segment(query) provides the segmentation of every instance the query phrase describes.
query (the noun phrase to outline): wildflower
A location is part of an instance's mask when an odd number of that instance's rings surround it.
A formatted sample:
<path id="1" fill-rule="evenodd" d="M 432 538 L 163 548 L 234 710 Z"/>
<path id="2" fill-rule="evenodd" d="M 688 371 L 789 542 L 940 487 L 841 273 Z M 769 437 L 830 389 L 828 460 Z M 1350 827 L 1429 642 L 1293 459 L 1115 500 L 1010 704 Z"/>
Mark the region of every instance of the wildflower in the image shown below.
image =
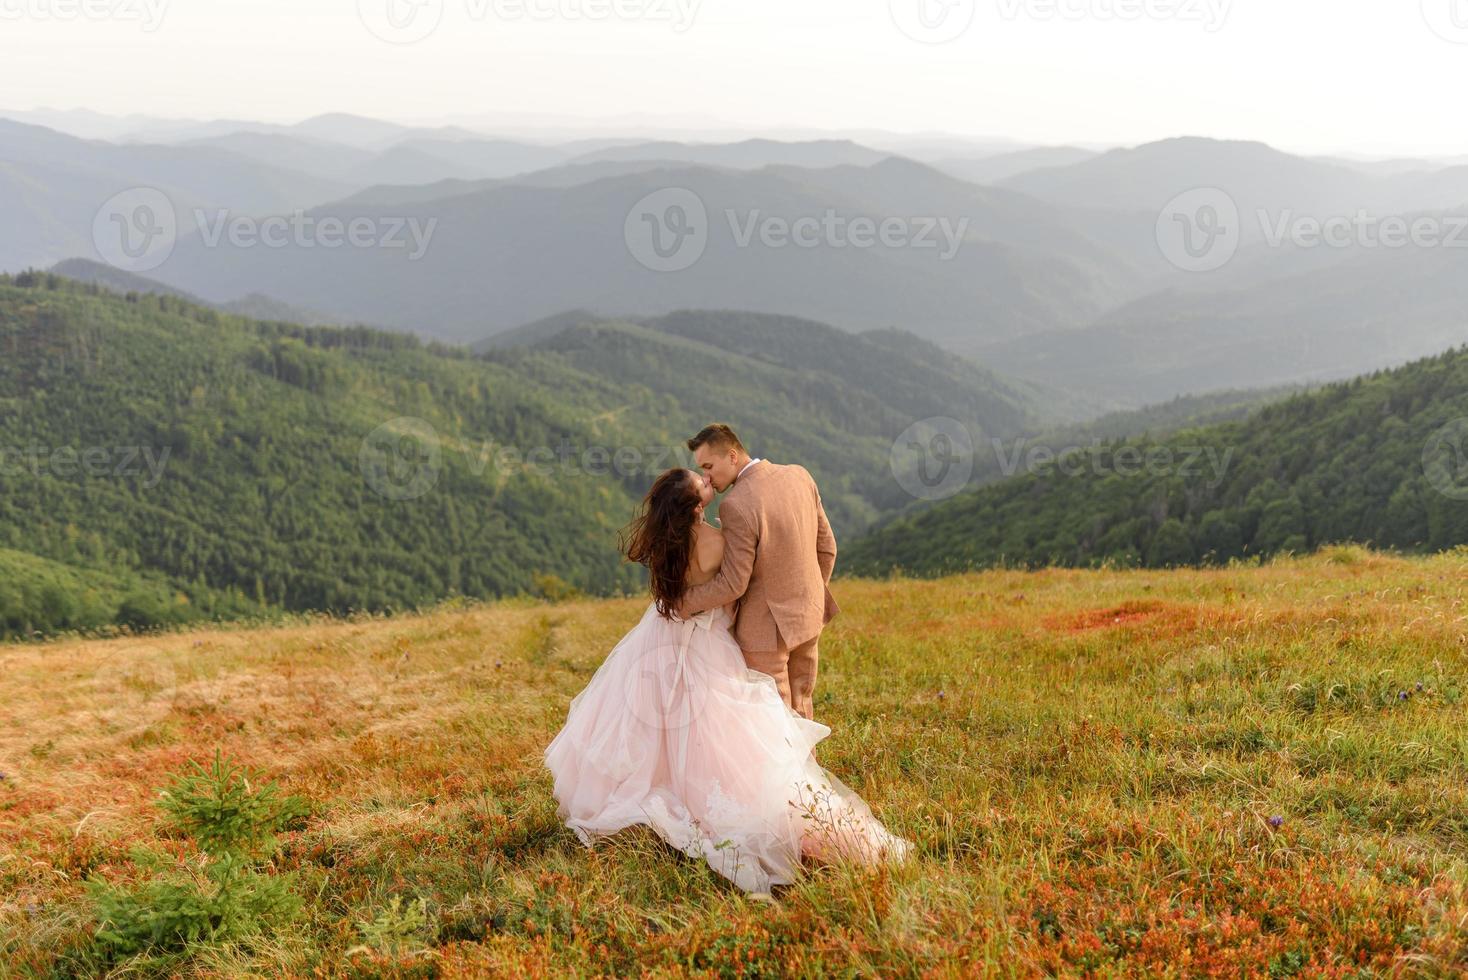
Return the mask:
<path id="1" fill-rule="evenodd" d="M 943 700 L 947 697 L 944 691 L 940 689 L 937 693 L 937 697 L 939 700 Z"/>
<path id="2" fill-rule="evenodd" d="M 1267 821 L 1270 827 L 1277 830 L 1284 824 L 1284 818 L 1278 814 L 1270 817 Z"/>
<path id="3" fill-rule="evenodd" d="M 1408 692 L 1404 690 L 1405 691 L 1400 691 L 1398 696 L 1399 700 L 1403 701 L 1407 700 L 1410 696 Z"/>

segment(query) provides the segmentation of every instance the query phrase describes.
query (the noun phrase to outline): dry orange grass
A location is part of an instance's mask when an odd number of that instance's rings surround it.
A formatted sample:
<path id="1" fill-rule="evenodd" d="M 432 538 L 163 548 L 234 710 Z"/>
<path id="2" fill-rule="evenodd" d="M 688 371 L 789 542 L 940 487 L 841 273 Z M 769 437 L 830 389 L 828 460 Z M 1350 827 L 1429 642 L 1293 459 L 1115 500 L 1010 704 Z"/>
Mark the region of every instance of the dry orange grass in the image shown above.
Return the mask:
<path id="1" fill-rule="evenodd" d="M 1213 571 L 982 573 L 940 581 L 838 582 L 844 613 L 824 640 L 817 716 L 835 728 L 820 757 L 922 851 L 912 866 L 875 876 L 844 868 L 817 869 L 772 907 L 745 899 L 708 870 L 637 832 L 588 853 L 557 822 L 540 756 L 572 697 L 645 606 L 642 600 L 449 607 L 419 617 L 0 647 L 0 974 L 63 975 L 83 964 L 92 926 L 83 879 L 131 880 L 142 874 L 132 848 L 178 849 L 158 833 L 155 795 L 187 761 L 224 756 L 265 772 L 317 807 L 306 828 L 286 834 L 277 868 L 295 873 L 305 908 L 292 929 L 245 943 L 196 950 L 181 968 L 196 975 L 922 975 L 1460 975 L 1468 965 L 1468 553 L 1410 561 L 1341 548 L 1313 558 Z M 393 923 L 392 897 L 421 901 L 426 920 L 387 943 L 368 923 Z M 118 975 L 152 970 L 140 961 L 116 967 Z"/>

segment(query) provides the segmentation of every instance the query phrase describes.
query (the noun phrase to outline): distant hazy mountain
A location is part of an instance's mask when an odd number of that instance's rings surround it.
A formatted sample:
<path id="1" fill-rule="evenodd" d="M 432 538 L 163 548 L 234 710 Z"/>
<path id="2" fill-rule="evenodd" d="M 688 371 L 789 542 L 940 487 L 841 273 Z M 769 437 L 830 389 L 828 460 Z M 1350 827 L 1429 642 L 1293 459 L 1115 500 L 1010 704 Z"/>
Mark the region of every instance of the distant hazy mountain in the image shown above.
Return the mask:
<path id="1" fill-rule="evenodd" d="M 418 186 L 450 180 L 478 180 L 506 177 L 555 166 L 569 155 L 559 149 L 509 141 L 478 138 L 413 137 L 396 142 L 384 149 L 367 149 L 294 133 L 245 131 L 193 140 L 183 145 L 213 147 L 340 183 L 353 189 L 382 185 Z"/>
<path id="2" fill-rule="evenodd" d="M 1110 152 L 1074 164 L 1031 170 L 1000 181 L 1001 185 L 1061 205 L 1146 211 L 1155 216 L 1174 196 L 1201 187 L 1221 188 L 1233 198 L 1245 220 L 1246 238 L 1260 238 L 1259 210 L 1275 216 L 1285 212 L 1314 217 L 1352 216 L 1362 209 L 1384 214 L 1458 207 L 1468 200 L 1468 166 L 1426 173 L 1412 172 L 1384 175 L 1367 174 L 1356 167 L 1293 156 L 1260 143 L 1192 138 L 1178 138 Z"/>
<path id="3" fill-rule="evenodd" d="M 414 135 L 454 136 L 473 137 L 474 133 L 454 127 L 431 130 L 423 130 L 396 123 L 345 113 L 327 113 L 307 119 L 290 127 L 291 132 L 321 140 L 364 148 L 383 148 Z"/>
<path id="4" fill-rule="evenodd" d="M 124 294 L 129 292 L 151 295 L 167 295 L 202 305 L 210 305 L 188 292 L 140 275 L 89 259 L 74 258 L 58 262 L 47 270 L 51 273 L 74 281 L 102 286 L 115 293 Z"/>
<path id="5" fill-rule="evenodd" d="M 139 114 L 116 116 L 79 108 L 66 110 L 46 108 L 31 110 L 0 110 L 0 118 L 56 130 L 82 139 L 119 140 L 131 131 L 165 125 L 168 120 Z"/>
<path id="6" fill-rule="evenodd" d="M 978 355 L 998 370 L 1133 405 L 1190 392 L 1339 379 L 1418 358 L 1468 341 L 1468 252 L 1461 248 L 1356 250 L 1350 256 L 1295 275 L 1212 290 L 1205 288 L 1159 292 L 1119 307 L 1084 330 L 1033 335 L 997 343 Z"/>
<path id="7" fill-rule="evenodd" d="M 1040 168 L 1069 166 L 1089 160 L 1099 155 L 1095 151 L 1074 147 L 1060 146 L 1056 147 L 1041 147 L 977 158 L 950 158 L 934 161 L 933 166 L 950 175 L 982 184 L 990 184 Z"/>
<path id="8" fill-rule="evenodd" d="M 475 138 L 480 135 L 457 127 L 422 128 L 345 113 L 326 113 L 292 124 L 269 123 L 249 120 L 164 120 L 126 132 L 122 138 L 140 142 L 181 142 L 218 137 L 240 132 L 250 132 L 286 135 L 369 150 L 380 150 L 409 138 Z"/>
<path id="9" fill-rule="evenodd" d="M 843 140 L 825 140 L 802 142 L 781 142 L 764 138 L 725 144 L 693 144 L 665 141 L 610 147 L 581 155 L 573 159 L 573 163 L 648 161 L 665 161 L 742 169 L 754 169 L 774 165 L 819 168 L 847 165 L 868 166 L 892 154 Z"/>
<path id="10" fill-rule="evenodd" d="M 295 304 L 447 339 L 476 339 L 569 308 L 653 316 L 682 308 L 736 308 L 806 317 L 857 330 L 898 326 L 961 351 L 990 340 L 1059 327 L 1079 327 L 1142 290 L 1144 278 L 1135 261 L 1098 244 L 1057 209 L 1008 192 L 976 187 L 911 162 L 891 158 L 870 168 L 771 168 L 749 172 L 691 168 L 625 174 L 567 187 L 540 187 L 509 182 L 461 196 L 411 203 L 331 205 L 311 211 L 312 217 L 412 219 L 434 230 L 423 257 L 410 261 L 407 249 L 211 248 L 196 240 L 182 241 L 155 277 L 218 302 L 258 290 Z M 671 186 L 692 190 L 702 201 L 710 221 L 707 249 L 691 267 L 675 272 L 653 272 L 635 259 L 625 237 L 628 216 L 647 195 Z M 824 218 L 828 212 L 841 219 L 913 218 L 912 235 L 928 217 L 927 247 L 768 247 L 757 234 L 740 244 L 752 221 Z M 947 240 L 936 219 L 945 219 L 953 242 Z"/>
<path id="11" fill-rule="evenodd" d="M 292 133 L 239 130 L 224 134 L 185 141 L 177 145 L 191 147 L 207 147 L 227 151 L 265 163 L 290 169 L 345 184 L 356 183 L 353 172 L 365 166 L 378 157 L 377 152 Z"/>
<path id="12" fill-rule="evenodd" d="M 177 210 L 227 208 L 235 214 L 282 213 L 341 197 L 346 185 L 267 164 L 213 147 L 122 145 L 73 137 L 50 129 L 0 119 L 0 223 L 6 230 L 0 238 L 0 270 L 44 266 L 67 257 L 96 254 L 92 239 L 93 222 L 102 206 L 115 194 L 140 187 L 156 188 L 169 196 Z"/>
<path id="13" fill-rule="evenodd" d="M 1113 150 L 1075 164 L 1031 170 L 1001 181 L 1001 185 L 1062 205 L 1148 211 L 1155 214 L 1172 198 L 1187 190 L 1208 186 L 1220 187 L 1232 195 L 1242 210 L 1291 208 L 1306 213 L 1338 207 L 1341 202 L 1357 198 L 1371 179 L 1357 171 L 1292 156 L 1261 143 L 1193 138 L 1177 138 L 1126 149 Z"/>
<path id="14" fill-rule="evenodd" d="M 1312 158 L 1319 162 L 1348 167 L 1375 176 L 1390 176 L 1407 173 L 1431 172 L 1453 167 L 1468 165 L 1468 157 L 1430 158 L 1394 158 L 1388 159 L 1344 157 L 1320 157 Z"/>
<path id="15" fill-rule="evenodd" d="M 667 171 L 684 171 L 688 165 L 671 161 L 629 160 L 560 165 L 511 177 L 479 180 L 449 179 L 423 184 L 385 183 L 370 187 L 335 203 L 339 207 L 369 206 L 373 207 L 418 204 L 441 199 L 462 197 L 493 189 L 512 186 L 526 188 L 569 188 L 612 177 Z"/>

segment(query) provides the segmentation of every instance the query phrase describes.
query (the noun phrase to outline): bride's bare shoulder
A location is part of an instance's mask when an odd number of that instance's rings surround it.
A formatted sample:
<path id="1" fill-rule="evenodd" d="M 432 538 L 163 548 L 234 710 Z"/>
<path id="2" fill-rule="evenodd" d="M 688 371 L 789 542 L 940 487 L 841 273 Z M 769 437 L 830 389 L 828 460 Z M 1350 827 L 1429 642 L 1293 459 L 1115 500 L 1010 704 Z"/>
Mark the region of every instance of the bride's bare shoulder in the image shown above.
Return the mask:
<path id="1" fill-rule="evenodd" d="M 694 563 L 702 573 L 711 573 L 717 571 L 722 561 L 724 550 L 724 538 L 721 530 L 709 524 L 699 524 L 695 529 Z"/>

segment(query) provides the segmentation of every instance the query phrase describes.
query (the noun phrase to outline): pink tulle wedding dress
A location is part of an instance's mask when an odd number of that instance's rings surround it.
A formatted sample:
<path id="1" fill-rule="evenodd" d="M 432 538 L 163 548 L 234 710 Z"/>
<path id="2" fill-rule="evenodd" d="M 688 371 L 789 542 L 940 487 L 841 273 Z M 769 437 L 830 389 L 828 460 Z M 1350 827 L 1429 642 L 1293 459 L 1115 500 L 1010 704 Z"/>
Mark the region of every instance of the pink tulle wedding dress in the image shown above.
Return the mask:
<path id="1" fill-rule="evenodd" d="M 572 702 L 565 726 L 544 752 L 562 818 L 586 845 L 639 823 L 651 827 L 670 845 L 692 857 L 700 858 L 743 890 L 758 894 L 794 880 L 803 858 L 873 862 L 904 860 L 912 845 L 887 831 L 855 794 L 817 764 L 811 749 L 831 732 L 826 726 L 800 717 L 783 702 L 774 679 L 748 669 L 731 634 L 729 615 L 719 608 L 685 621 L 665 618 L 651 605 L 636 627 L 619 642 L 585 688 Z"/>

